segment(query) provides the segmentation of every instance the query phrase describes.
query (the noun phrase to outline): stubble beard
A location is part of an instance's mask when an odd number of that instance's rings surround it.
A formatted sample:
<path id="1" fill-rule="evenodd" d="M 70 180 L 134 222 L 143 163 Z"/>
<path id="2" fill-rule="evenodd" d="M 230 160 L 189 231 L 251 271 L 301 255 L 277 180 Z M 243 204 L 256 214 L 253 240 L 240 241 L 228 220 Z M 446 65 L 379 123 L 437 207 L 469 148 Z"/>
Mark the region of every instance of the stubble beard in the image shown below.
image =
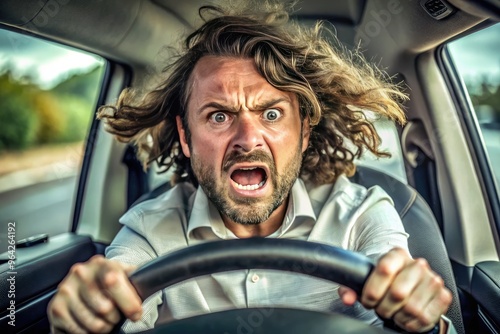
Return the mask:
<path id="1" fill-rule="evenodd" d="M 217 184 L 216 171 L 201 162 L 193 154 L 191 161 L 193 171 L 200 185 L 209 199 L 215 206 L 220 213 L 236 223 L 244 225 L 257 225 L 267 220 L 271 215 L 287 198 L 294 183 L 299 176 L 302 162 L 302 152 L 301 150 L 302 144 L 300 140 L 299 146 L 290 162 L 285 166 L 283 174 L 279 175 L 275 164 L 272 158 L 266 152 L 259 150 L 254 151 L 247 154 L 242 154 L 236 151 L 229 155 L 225 160 L 221 179 L 230 177 L 227 173 L 228 169 L 237 162 L 260 162 L 265 164 L 269 167 L 270 175 L 267 176 L 267 182 L 272 181 L 273 192 L 271 196 L 263 198 L 231 198 L 228 194 L 228 189 L 221 183 Z"/>

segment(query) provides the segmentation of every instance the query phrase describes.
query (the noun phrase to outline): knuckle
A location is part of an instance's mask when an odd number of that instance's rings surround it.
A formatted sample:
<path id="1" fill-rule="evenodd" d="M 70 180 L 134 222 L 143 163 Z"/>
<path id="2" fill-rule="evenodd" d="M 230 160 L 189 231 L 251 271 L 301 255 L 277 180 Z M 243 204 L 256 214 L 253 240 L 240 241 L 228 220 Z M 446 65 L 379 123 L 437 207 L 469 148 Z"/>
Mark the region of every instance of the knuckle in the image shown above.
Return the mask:
<path id="1" fill-rule="evenodd" d="M 428 261 L 424 258 L 417 258 L 416 260 L 415 258 L 414 264 L 420 268 L 424 270 L 429 270 L 430 268 Z"/>
<path id="2" fill-rule="evenodd" d="M 363 298 L 364 301 L 369 304 L 375 304 L 378 300 L 378 296 L 375 291 L 371 289 L 366 289 L 368 290 L 364 291 Z"/>
<path id="3" fill-rule="evenodd" d="M 121 316 L 117 309 L 113 309 L 107 316 L 107 321 L 112 324 L 114 325 L 116 324 L 120 321 L 121 317 Z"/>
<path id="4" fill-rule="evenodd" d="M 409 303 L 404 306 L 403 310 L 406 315 L 413 318 L 418 314 L 420 310 L 413 304 L 411 303 Z"/>
<path id="5" fill-rule="evenodd" d="M 392 260 L 387 257 L 380 260 L 376 269 L 377 274 L 378 274 L 385 277 L 392 276 L 397 273 L 397 269 L 393 264 Z"/>
<path id="6" fill-rule="evenodd" d="M 107 289 L 115 287 L 118 283 L 119 277 L 117 272 L 113 270 L 108 270 L 102 274 L 102 283 L 103 287 Z"/>
<path id="7" fill-rule="evenodd" d="M 64 309 L 62 305 L 54 298 L 49 304 L 47 310 L 48 315 L 53 318 L 55 319 L 59 319 L 63 317 L 64 315 Z"/>
<path id="8" fill-rule="evenodd" d="M 362 303 L 365 307 L 369 309 L 374 308 L 376 308 L 379 303 L 379 300 L 373 296 L 369 296 L 367 297 L 363 297 L 362 302 Z"/>
<path id="9" fill-rule="evenodd" d="M 451 291 L 446 288 L 444 288 L 441 294 L 441 299 L 444 304 L 446 308 L 447 309 L 452 302 L 453 298 Z"/>
<path id="10" fill-rule="evenodd" d="M 384 307 L 380 306 L 376 308 L 376 312 L 380 317 L 385 318 L 387 319 L 392 318 L 392 314 L 389 309 L 388 309 Z"/>
<path id="11" fill-rule="evenodd" d="M 82 263 L 77 263 L 72 266 L 70 270 L 70 274 L 79 278 L 80 279 L 84 279 L 86 275 L 86 269 L 84 264 Z"/>
<path id="12" fill-rule="evenodd" d="M 391 287 L 388 292 L 390 299 L 395 302 L 401 302 L 405 300 L 407 295 L 406 291 L 397 287 Z"/>
<path id="13" fill-rule="evenodd" d="M 422 327 L 426 327 L 434 324 L 435 322 L 435 321 L 434 317 L 429 314 L 424 312 L 419 315 L 418 320 Z"/>
<path id="14" fill-rule="evenodd" d="M 100 254 L 92 256 L 89 260 L 90 263 L 101 264 L 105 262 L 107 260 L 101 255 Z"/>
<path id="15" fill-rule="evenodd" d="M 97 303 L 94 312 L 95 310 L 95 313 L 101 316 L 106 316 L 112 312 L 113 308 L 114 307 L 110 304 L 112 303 L 104 302 L 100 302 L 102 303 Z"/>
<path id="16" fill-rule="evenodd" d="M 405 324 L 401 327 L 404 328 L 406 331 L 411 332 L 418 332 L 420 330 L 421 326 L 420 324 L 414 321 L 412 321 L 410 322 Z"/>
<path id="17" fill-rule="evenodd" d="M 432 287 L 436 288 L 437 289 L 443 289 L 444 287 L 444 282 L 442 278 L 439 275 L 435 274 L 434 274 L 431 279 L 431 283 Z"/>
<path id="18" fill-rule="evenodd" d="M 54 318 L 59 319 L 63 317 L 63 312 L 61 308 L 57 306 L 54 306 L 49 310 L 49 314 Z"/>
<path id="19" fill-rule="evenodd" d="M 73 291 L 75 291 L 70 287 L 68 283 L 64 283 L 63 281 L 58 287 L 58 291 L 56 297 L 59 296 L 69 297 L 73 295 Z"/>

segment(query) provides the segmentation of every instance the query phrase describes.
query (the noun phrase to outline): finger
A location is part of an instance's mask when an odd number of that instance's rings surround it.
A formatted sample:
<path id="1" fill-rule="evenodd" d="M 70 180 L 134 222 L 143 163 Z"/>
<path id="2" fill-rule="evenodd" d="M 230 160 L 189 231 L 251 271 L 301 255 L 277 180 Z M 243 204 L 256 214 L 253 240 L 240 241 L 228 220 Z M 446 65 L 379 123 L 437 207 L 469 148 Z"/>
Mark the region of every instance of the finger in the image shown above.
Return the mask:
<path id="1" fill-rule="evenodd" d="M 75 320 L 70 313 L 69 309 L 66 304 L 64 299 L 60 296 L 55 296 L 49 304 L 47 313 L 51 327 L 51 333 L 57 334 L 62 333 L 66 333 L 85 334 L 86 332 Z"/>
<path id="2" fill-rule="evenodd" d="M 71 313 L 76 315 L 76 320 L 84 325 L 88 323 L 85 319 L 99 318 L 102 321 L 98 322 L 100 328 L 102 326 L 101 322 L 103 321 L 109 325 L 113 325 L 119 321 L 120 315 L 113 302 L 101 292 L 95 280 L 96 272 L 107 265 L 106 260 L 101 256 L 95 256 L 86 264 L 80 263 L 73 266 L 70 271 L 71 275 L 64 286 L 68 288 L 75 286 L 78 288 L 70 288 L 77 291 L 73 297 L 68 299 L 73 302 L 69 307 L 79 307 L 79 311 Z M 86 316 L 82 319 L 80 316 Z"/>
<path id="3" fill-rule="evenodd" d="M 79 292 L 80 298 L 83 302 L 97 317 L 101 318 L 110 324 L 114 325 L 119 322 L 120 318 L 120 314 L 112 300 L 111 300 L 106 296 L 98 289 L 89 289 L 85 287 L 81 287 Z"/>
<path id="4" fill-rule="evenodd" d="M 418 286 L 414 290 L 411 295 L 408 299 L 405 306 L 398 311 L 394 316 L 394 321 L 403 326 L 410 321 L 417 319 L 426 307 L 428 303 L 432 300 L 437 292 L 437 288 L 432 284 L 433 278 L 440 279 L 433 272 L 429 272 L 422 280 Z"/>
<path id="5" fill-rule="evenodd" d="M 142 315 L 142 302 L 135 289 L 131 284 L 125 272 L 116 270 L 102 270 L 99 274 L 99 282 L 106 295 L 113 300 L 116 305 L 126 317 L 134 321 L 136 321 L 140 319 Z"/>
<path id="6" fill-rule="evenodd" d="M 124 263 L 115 261 L 111 261 L 114 262 L 115 262 L 127 273 L 125 274 L 129 275 L 133 272 L 138 268 L 138 266 Z"/>
<path id="7" fill-rule="evenodd" d="M 394 317 L 394 321 L 400 326 L 410 331 L 420 331 L 432 328 L 439 320 L 440 316 L 446 312 L 452 300 L 452 294 L 444 285 L 442 278 L 432 272 L 431 274 L 416 290 L 409 300 L 407 305 Z"/>
<path id="8" fill-rule="evenodd" d="M 108 333 L 113 329 L 113 325 L 112 325 L 103 319 L 97 316 L 78 298 L 73 298 L 70 302 L 69 312 L 76 323 L 87 332 L 96 333 Z"/>
<path id="9" fill-rule="evenodd" d="M 423 333 L 431 331 L 439 322 L 440 329 L 440 333 L 448 333 L 447 329 L 447 325 L 446 322 L 442 321 L 441 317 L 437 317 L 439 318 L 429 326 L 422 327 L 420 323 L 415 319 L 411 322 L 407 324 L 407 328 L 413 328 L 415 329 L 407 329 L 408 331 L 415 332 L 421 332 Z"/>
<path id="10" fill-rule="evenodd" d="M 377 313 L 382 317 L 388 319 L 392 318 L 400 309 L 406 305 L 414 292 L 421 283 L 421 281 L 425 279 L 424 276 L 430 269 L 426 261 L 422 259 L 418 259 L 409 263 L 404 269 L 399 272 L 388 289 L 387 292 L 375 309 Z"/>
<path id="11" fill-rule="evenodd" d="M 385 295 L 389 287 L 392 283 L 398 273 L 411 261 L 412 261 L 407 252 L 403 249 L 395 248 L 382 257 L 368 278 L 362 291 L 361 302 L 366 308 L 375 308 Z"/>
<path id="12" fill-rule="evenodd" d="M 340 286 L 338 290 L 338 293 L 342 301 L 345 305 L 352 306 L 356 301 L 358 297 L 355 291 L 351 289 L 344 286 Z"/>

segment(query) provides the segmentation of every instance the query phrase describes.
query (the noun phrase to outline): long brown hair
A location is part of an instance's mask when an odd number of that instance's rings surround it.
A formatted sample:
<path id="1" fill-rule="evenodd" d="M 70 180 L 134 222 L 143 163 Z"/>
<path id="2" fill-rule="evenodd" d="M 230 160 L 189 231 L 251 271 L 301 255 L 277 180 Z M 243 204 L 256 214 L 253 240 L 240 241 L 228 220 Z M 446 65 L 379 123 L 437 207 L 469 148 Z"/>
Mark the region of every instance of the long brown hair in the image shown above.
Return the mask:
<path id="1" fill-rule="evenodd" d="M 304 153 L 301 175 L 315 184 L 331 183 L 342 173 L 350 175 L 355 171 L 353 160 L 361 156 L 365 148 L 381 158 L 390 154 L 379 150 L 380 139 L 371 121 L 366 118 L 364 110 L 369 110 L 371 114 L 390 119 L 403 124 L 406 118 L 400 104 L 406 97 L 397 86 L 391 83 L 383 72 L 367 62 L 357 51 L 348 52 L 342 48 L 332 32 L 322 21 L 310 28 L 299 25 L 289 18 L 289 9 L 285 5 L 268 1 L 263 7 L 247 0 L 244 4 L 224 9 L 212 6 L 203 6 L 199 12 L 205 24 L 188 36 L 180 53 L 164 70 L 166 78 L 158 87 L 141 97 L 133 90 L 127 89 L 122 92 L 116 105 L 100 107 L 98 116 L 107 120 L 108 130 L 122 142 L 131 142 L 137 146 L 138 153 L 146 165 L 156 161 L 159 166 L 165 169 L 175 166 L 173 182 L 190 181 L 196 184 L 188 158 L 184 156 L 180 147 L 175 117 L 180 114 L 189 139 L 189 129 L 187 124 L 186 109 L 189 92 L 189 78 L 197 61 L 206 55 L 253 58 L 259 72 L 271 85 L 281 90 L 295 93 L 299 101 L 301 118 L 309 118 L 311 129 L 309 146 Z"/>

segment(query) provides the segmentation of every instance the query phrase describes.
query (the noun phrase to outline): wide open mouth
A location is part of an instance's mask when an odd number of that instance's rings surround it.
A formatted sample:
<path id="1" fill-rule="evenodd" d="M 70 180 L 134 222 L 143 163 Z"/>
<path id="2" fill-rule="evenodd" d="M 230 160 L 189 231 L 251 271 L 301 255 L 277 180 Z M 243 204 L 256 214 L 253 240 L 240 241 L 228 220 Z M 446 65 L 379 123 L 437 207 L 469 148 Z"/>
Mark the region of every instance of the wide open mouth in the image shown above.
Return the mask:
<path id="1" fill-rule="evenodd" d="M 232 173 L 230 177 L 234 182 L 237 188 L 243 190 L 256 190 L 264 186 L 267 180 L 267 174 L 265 169 L 258 167 L 251 167 L 247 168 L 243 168 L 235 169 Z"/>

